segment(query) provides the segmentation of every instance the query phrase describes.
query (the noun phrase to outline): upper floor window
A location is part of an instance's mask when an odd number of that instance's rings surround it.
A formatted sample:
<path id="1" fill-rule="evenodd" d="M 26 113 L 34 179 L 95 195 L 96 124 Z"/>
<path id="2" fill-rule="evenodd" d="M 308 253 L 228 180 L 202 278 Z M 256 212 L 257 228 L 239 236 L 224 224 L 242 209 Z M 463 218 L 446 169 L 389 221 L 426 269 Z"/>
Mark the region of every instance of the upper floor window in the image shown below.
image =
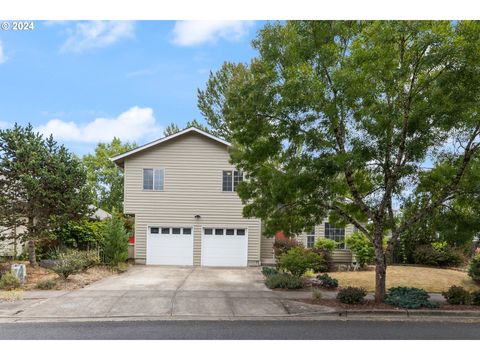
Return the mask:
<path id="1" fill-rule="evenodd" d="M 315 228 L 312 228 L 311 230 L 307 232 L 307 248 L 313 248 L 315 243 Z"/>
<path id="2" fill-rule="evenodd" d="M 338 243 L 337 248 L 341 249 L 345 249 L 345 228 L 341 228 L 333 226 L 332 224 L 326 223 L 325 224 L 325 238 L 329 239 L 334 240 Z"/>
<path id="3" fill-rule="evenodd" d="M 164 169 L 143 169 L 143 189 L 146 190 L 150 190 L 163 191 L 164 187 Z"/>
<path id="4" fill-rule="evenodd" d="M 232 191 L 236 191 L 238 183 L 239 184 L 242 180 L 243 182 L 243 172 L 240 171 L 224 170 L 222 174 L 223 174 L 222 181 L 222 191 L 230 192 Z"/>

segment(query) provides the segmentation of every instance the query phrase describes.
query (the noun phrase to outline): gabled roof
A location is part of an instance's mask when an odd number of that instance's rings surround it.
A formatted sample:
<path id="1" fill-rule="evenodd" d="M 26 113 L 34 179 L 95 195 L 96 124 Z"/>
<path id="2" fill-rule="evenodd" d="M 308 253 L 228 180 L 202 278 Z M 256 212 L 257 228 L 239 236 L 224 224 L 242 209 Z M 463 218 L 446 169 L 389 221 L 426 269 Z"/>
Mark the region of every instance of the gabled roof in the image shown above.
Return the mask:
<path id="1" fill-rule="evenodd" d="M 147 149 L 162 143 L 173 139 L 188 133 L 192 132 L 200 134 L 227 146 L 231 146 L 230 143 L 220 138 L 206 132 L 195 127 L 190 127 L 176 133 L 156 140 L 119 155 L 113 156 L 110 160 L 118 164 L 122 162 L 121 160 L 129 156 Z"/>

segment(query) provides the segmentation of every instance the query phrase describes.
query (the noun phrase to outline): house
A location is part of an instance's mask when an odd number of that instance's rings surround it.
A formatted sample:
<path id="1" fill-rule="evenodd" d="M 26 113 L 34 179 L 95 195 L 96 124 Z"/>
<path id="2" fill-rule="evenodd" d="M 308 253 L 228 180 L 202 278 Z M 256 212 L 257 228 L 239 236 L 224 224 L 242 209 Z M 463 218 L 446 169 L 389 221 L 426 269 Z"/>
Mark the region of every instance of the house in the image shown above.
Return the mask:
<path id="1" fill-rule="evenodd" d="M 228 142 L 196 128 L 191 127 L 111 158 L 124 172 L 124 212 L 135 216 L 135 240 L 134 257 L 137 264 L 204 266 L 253 266 L 274 262 L 273 246 L 274 238 L 263 237 L 261 219 L 242 217 L 243 204 L 235 191 L 238 183 L 243 180 L 243 174 L 229 163 Z M 309 233 L 300 238 L 307 246 L 311 245 L 314 238 L 323 234 L 321 226 L 315 228 L 315 235 Z M 329 227 L 328 231 L 339 238 L 343 235 L 340 230 Z"/>

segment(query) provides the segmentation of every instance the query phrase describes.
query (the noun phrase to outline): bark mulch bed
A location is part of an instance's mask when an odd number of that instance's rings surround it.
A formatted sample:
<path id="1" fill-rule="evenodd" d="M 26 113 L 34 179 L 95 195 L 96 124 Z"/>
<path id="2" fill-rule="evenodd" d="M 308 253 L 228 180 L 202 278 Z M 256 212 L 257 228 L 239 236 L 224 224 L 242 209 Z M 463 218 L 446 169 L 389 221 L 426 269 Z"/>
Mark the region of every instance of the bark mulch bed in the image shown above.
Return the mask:
<path id="1" fill-rule="evenodd" d="M 310 304 L 326 306 L 339 309 L 346 310 L 406 310 L 387 304 L 377 304 L 372 300 L 366 300 L 360 304 L 345 304 L 335 299 L 302 299 L 297 301 L 299 301 Z M 451 305 L 446 303 L 442 303 L 439 308 L 428 308 L 428 310 L 453 310 L 462 311 L 460 310 L 480 311 L 480 305 Z"/>
<path id="2" fill-rule="evenodd" d="M 113 270 L 109 267 L 105 266 L 95 266 L 77 274 L 72 275 L 65 281 L 62 279 L 50 269 L 44 268 L 38 265 L 35 267 L 30 266 L 29 261 L 16 261 L 16 263 L 21 263 L 26 264 L 27 280 L 22 290 L 39 290 L 36 285 L 39 283 L 48 280 L 52 280 L 56 283 L 52 290 L 72 290 L 84 287 L 92 283 L 125 270 L 126 269 L 117 270 Z"/>

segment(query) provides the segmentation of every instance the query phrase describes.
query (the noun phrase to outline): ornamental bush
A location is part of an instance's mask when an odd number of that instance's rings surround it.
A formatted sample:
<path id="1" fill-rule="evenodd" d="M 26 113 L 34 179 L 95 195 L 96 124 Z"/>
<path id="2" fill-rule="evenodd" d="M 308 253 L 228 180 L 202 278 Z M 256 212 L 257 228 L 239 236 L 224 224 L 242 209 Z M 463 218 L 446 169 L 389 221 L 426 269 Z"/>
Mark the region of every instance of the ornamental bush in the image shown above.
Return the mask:
<path id="1" fill-rule="evenodd" d="M 85 257 L 80 250 L 69 249 L 64 252 L 59 253 L 58 257 L 55 262 L 55 265 L 51 269 L 58 275 L 65 280 L 71 275 L 78 273 L 84 270 L 86 266 Z"/>
<path id="2" fill-rule="evenodd" d="M 390 288 L 385 296 L 384 303 L 403 308 L 411 309 L 415 309 L 423 307 L 434 307 L 435 305 L 429 301 L 429 294 L 425 290 L 417 288 L 411 287 L 393 287 L 395 288 Z"/>
<path id="3" fill-rule="evenodd" d="M 294 247 L 289 250 L 278 258 L 278 264 L 279 268 L 289 272 L 293 275 L 299 277 L 305 274 L 308 269 L 311 269 L 315 272 L 323 270 L 326 265 L 322 256 L 310 250 L 305 249 L 300 247 Z"/>
<path id="4" fill-rule="evenodd" d="M 469 264 L 468 275 L 476 282 L 480 283 L 480 252 L 477 252 L 473 258 L 471 260 Z"/>
<path id="5" fill-rule="evenodd" d="M 266 277 L 268 277 L 274 275 L 278 273 L 278 270 L 276 268 L 272 267 L 268 267 L 264 266 L 263 268 L 262 266 L 262 274 Z"/>
<path id="6" fill-rule="evenodd" d="M 358 304 L 364 301 L 364 298 L 367 294 L 366 290 L 362 288 L 354 287 L 349 287 L 345 288 L 341 288 L 337 295 L 337 299 L 341 302 L 347 304 Z"/>
<path id="7" fill-rule="evenodd" d="M 480 305 L 480 290 L 478 291 L 472 292 L 471 297 L 471 301 L 472 305 Z"/>
<path id="8" fill-rule="evenodd" d="M 367 264 L 373 261 L 375 256 L 373 244 L 371 242 L 363 233 L 359 232 L 355 232 L 346 238 L 346 243 L 350 251 L 354 254 L 356 258 L 359 263 L 360 267 L 364 267 Z"/>
<path id="9" fill-rule="evenodd" d="M 303 244 L 295 239 L 287 238 L 283 238 L 281 239 L 275 239 L 273 246 L 275 256 L 278 258 L 289 250 L 297 247 L 304 248 Z"/>
<path id="10" fill-rule="evenodd" d="M 329 253 L 332 253 L 335 249 L 337 245 L 337 243 L 333 240 L 320 237 L 320 238 L 317 239 L 315 243 L 314 248 L 325 251 Z"/>
<path id="11" fill-rule="evenodd" d="M 301 278 L 287 273 L 280 273 L 267 277 L 265 284 L 268 288 L 273 289 L 279 288 L 288 289 L 298 289 L 303 288 L 304 284 Z"/>
<path id="12" fill-rule="evenodd" d="M 426 265 L 431 266 L 456 266 L 460 265 L 463 261 L 462 257 L 455 250 L 449 246 L 444 242 L 434 242 L 436 243 L 420 245 L 416 247 L 413 253 L 413 257 L 414 263 Z"/>
<path id="13" fill-rule="evenodd" d="M 12 272 L 8 271 L 3 274 L 0 279 L 0 289 L 3 290 L 13 290 L 21 287 L 21 283 L 20 281 Z"/>
<path id="14" fill-rule="evenodd" d="M 338 286 L 338 280 L 331 277 L 327 274 L 322 274 L 317 276 L 317 279 L 320 280 L 320 286 L 329 289 L 336 289 Z"/>
<path id="15" fill-rule="evenodd" d="M 470 304 L 471 300 L 471 294 L 461 286 L 454 286 L 456 285 L 449 287 L 448 291 L 442 293 L 448 303 L 452 305 L 466 305 Z"/>

